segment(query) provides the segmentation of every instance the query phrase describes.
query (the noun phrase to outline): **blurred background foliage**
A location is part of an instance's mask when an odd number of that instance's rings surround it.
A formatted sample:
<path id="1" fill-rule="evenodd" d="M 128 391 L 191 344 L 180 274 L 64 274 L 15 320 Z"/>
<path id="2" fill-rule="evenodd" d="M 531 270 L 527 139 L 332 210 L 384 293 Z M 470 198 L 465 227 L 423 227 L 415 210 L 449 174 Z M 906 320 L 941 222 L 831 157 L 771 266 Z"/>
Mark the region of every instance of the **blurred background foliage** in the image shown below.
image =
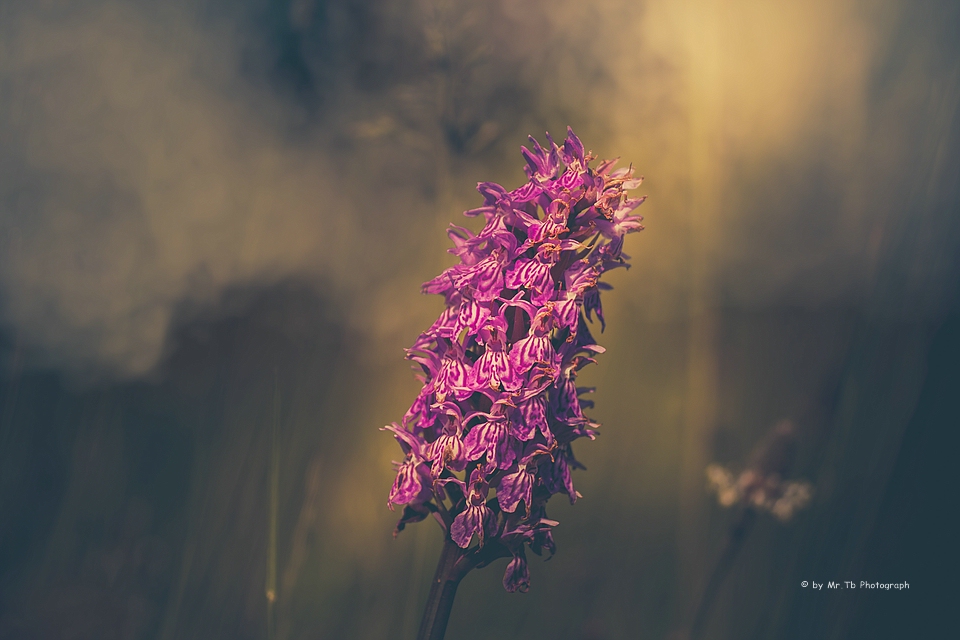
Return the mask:
<path id="1" fill-rule="evenodd" d="M 960 160 L 960 5 L 946 0 L 664 1 L 194 0 L 10 0 L 0 10 L 0 639 L 410 638 L 414 635 L 440 545 L 440 530 L 428 521 L 390 538 L 396 515 L 385 508 L 396 444 L 376 428 L 401 416 L 418 389 L 401 352 L 437 316 L 443 302 L 418 295 L 418 285 L 451 263 L 443 228 L 479 202 L 476 181 L 522 182 L 519 146 L 528 135 L 572 127 L 600 157 L 620 156 L 647 176 L 646 230 L 627 241 L 635 268 L 611 274 L 601 364 L 587 374 L 603 436 L 576 451 L 589 470 L 574 474 L 583 501 L 553 506 L 559 552 L 549 563 L 532 563 L 532 592 L 507 595 L 500 586 L 501 563 L 465 579 L 450 623 L 449 638 L 684 638 L 736 515 L 718 506 L 703 472 L 714 461 L 739 472 L 773 425 L 786 417 L 796 425 L 796 458 L 787 476 L 812 482 L 813 502 L 786 524 L 759 517 L 721 588 L 703 631 L 708 638 L 921 637 L 942 619 L 948 478 L 956 429 L 960 331 L 956 302 Z M 801 580 L 908 581 L 910 592 L 810 592 Z"/>

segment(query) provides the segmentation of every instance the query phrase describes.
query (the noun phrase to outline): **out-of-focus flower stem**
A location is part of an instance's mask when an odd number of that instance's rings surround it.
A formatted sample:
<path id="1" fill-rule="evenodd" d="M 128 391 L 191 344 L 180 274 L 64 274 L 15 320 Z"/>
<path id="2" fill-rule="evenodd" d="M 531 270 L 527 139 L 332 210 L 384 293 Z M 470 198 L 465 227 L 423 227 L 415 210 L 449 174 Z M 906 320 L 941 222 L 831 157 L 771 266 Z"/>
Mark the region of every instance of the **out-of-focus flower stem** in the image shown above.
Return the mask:
<path id="1" fill-rule="evenodd" d="M 712 572 L 699 602 L 690 630 L 689 640 L 697 640 L 701 635 L 714 601 L 742 546 L 756 519 L 757 514 L 756 509 L 750 506 L 746 506 L 732 527 L 726 541 L 722 552 Z"/>

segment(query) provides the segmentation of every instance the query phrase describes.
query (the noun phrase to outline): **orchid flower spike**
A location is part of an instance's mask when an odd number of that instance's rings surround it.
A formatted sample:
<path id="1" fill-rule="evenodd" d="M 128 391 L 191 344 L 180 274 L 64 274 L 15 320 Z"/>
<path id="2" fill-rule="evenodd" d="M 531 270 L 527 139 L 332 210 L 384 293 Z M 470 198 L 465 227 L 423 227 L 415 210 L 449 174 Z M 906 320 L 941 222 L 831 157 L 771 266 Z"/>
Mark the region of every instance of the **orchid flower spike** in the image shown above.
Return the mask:
<path id="1" fill-rule="evenodd" d="M 447 307 L 406 353 L 425 384 L 400 424 L 388 426 L 400 445 L 405 459 L 397 464 L 397 478 L 389 494 L 389 504 L 405 506 L 398 528 L 433 515 L 463 554 L 498 554 L 511 559 L 502 582 L 508 591 L 526 591 L 530 583 L 525 547 L 538 554 L 555 550 L 551 530 L 557 523 L 546 518 L 546 505 L 552 494 L 564 493 L 572 503 L 580 496 L 573 484 L 572 469 L 582 468 L 573 455 L 573 441 L 596 436 L 598 425 L 583 414 L 593 403 L 580 396 L 593 390 L 576 386 L 577 372 L 604 351 L 593 339 L 588 322 L 594 313 L 605 325 L 600 293 L 612 287 L 599 281 L 607 270 L 630 266 L 622 250 L 624 235 L 644 229 L 635 211 L 645 199 L 628 197 L 627 191 L 640 185 L 631 167 L 613 171 L 614 160 L 591 167 L 592 157 L 578 138 L 568 127 L 566 139 L 558 146 L 548 134 L 546 146 L 533 139 L 522 151 L 529 182 L 511 191 L 491 182 L 477 185 L 484 205 L 464 214 L 486 220 L 479 233 L 454 225 L 448 233 L 459 262 L 423 285 L 423 293 L 443 295 Z"/>

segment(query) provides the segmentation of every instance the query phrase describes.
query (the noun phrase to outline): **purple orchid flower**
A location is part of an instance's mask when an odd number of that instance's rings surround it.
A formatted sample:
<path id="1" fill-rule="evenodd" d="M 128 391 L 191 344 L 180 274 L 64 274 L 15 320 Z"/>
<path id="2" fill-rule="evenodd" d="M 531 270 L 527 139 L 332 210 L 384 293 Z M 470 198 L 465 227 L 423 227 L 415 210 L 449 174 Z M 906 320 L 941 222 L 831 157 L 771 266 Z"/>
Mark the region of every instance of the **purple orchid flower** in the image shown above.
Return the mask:
<path id="1" fill-rule="evenodd" d="M 484 538 L 488 539 L 494 535 L 496 530 L 496 521 L 493 513 L 485 501 L 490 486 L 483 480 L 480 470 L 475 469 L 471 475 L 466 507 L 454 520 L 450 528 L 450 534 L 452 539 L 459 547 L 464 548 L 468 547 L 475 533 L 478 537 L 480 546 L 484 545 Z"/>
<path id="2" fill-rule="evenodd" d="M 518 591 L 524 593 L 529 591 L 530 574 L 523 548 L 521 546 L 518 554 L 514 556 L 508 564 L 503 579 L 503 585 L 506 591 L 512 593 Z"/>
<path id="3" fill-rule="evenodd" d="M 622 248 L 625 235 L 644 229 L 635 212 L 645 199 L 628 197 L 626 192 L 641 185 L 632 168 L 614 170 L 615 161 L 604 161 L 591 169 L 593 158 L 570 128 L 560 145 L 548 135 L 545 146 L 533 139 L 522 150 L 528 182 L 510 191 L 497 184 L 482 181 L 477 187 L 484 204 L 464 214 L 484 221 L 478 232 L 452 224 L 448 231 L 458 263 L 423 285 L 422 292 L 443 296 L 446 308 L 406 353 L 424 385 L 400 423 L 388 426 L 404 452 L 388 502 L 406 507 L 398 528 L 432 514 L 445 530 L 448 580 L 457 581 L 465 571 L 500 557 L 510 557 L 502 583 L 508 591 L 527 591 L 531 578 L 525 550 L 555 552 L 551 530 L 557 523 L 546 517 L 546 505 L 552 494 L 565 493 L 572 502 L 578 498 L 571 471 L 583 467 L 574 458 L 572 444 L 581 438 L 594 439 L 598 426 L 583 413 L 594 404 L 581 396 L 593 390 L 576 386 L 577 373 L 603 351 L 588 328 L 594 314 L 605 329 L 601 293 L 611 288 L 600 280 L 608 270 L 630 266 Z"/>
<path id="4" fill-rule="evenodd" d="M 531 452 L 525 456 L 501 478 L 497 491 L 497 497 L 500 507 L 504 512 L 513 513 L 521 502 L 525 505 L 525 511 L 528 512 L 532 501 L 533 486 L 536 479 L 536 466 L 535 461 L 537 457 L 550 453 L 549 449 L 538 446 Z"/>

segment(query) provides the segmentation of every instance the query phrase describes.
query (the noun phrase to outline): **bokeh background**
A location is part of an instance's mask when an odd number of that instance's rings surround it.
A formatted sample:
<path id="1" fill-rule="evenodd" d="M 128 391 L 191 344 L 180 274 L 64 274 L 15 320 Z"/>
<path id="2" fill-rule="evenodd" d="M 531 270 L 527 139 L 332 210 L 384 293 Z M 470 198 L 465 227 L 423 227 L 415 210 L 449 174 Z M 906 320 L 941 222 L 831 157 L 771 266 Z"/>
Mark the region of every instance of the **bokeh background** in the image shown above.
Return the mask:
<path id="1" fill-rule="evenodd" d="M 384 506 L 399 448 L 377 428 L 400 417 L 419 389 L 401 350 L 434 320 L 443 302 L 419 295 L 419 284 L 452 263 L 443 229 L 479 202 L 476 181 L 523 182 L 519 149 L 527 134 L 562 133 L 568 123 L 601 158 L 619 156 L 644 175 L 646 230 L 627 239 L 634 268 L 610 274 L 604 356 L 589 374 L 603 436 L 576 451 L 589 470 L 574 474 L 582 501 L 552 506 L 559 552 L 549 563 L 532 562 L 532 592 L 508 595 L 499 584 L 505 560 L 465 578 L 452 616 L 448 638 L 682 639 L 736 517 L 708 492 L 704 468 L 713 461 L 738 471 L 773 425 L 785 417 L 797 425 L 797 456 L 789 475 L 814 485 L 813 503 L 788 523 L 758 517 L 716 597 L 703 637 L 749 639 L 927 637 L 947 615 L 946 568 L 960 384 L 960 319 L 956 303 L 960 233 L 960 3 L 943 0 L 646 0 L 471 0 L 7 0 L 0 4 L 0 639 L 413 638 L 439 549 L 440 529 L 427 521 L 391 538 L 395 518 Z M 811 591 L 802 580 L 909 581 L 910 592 Z"/>

